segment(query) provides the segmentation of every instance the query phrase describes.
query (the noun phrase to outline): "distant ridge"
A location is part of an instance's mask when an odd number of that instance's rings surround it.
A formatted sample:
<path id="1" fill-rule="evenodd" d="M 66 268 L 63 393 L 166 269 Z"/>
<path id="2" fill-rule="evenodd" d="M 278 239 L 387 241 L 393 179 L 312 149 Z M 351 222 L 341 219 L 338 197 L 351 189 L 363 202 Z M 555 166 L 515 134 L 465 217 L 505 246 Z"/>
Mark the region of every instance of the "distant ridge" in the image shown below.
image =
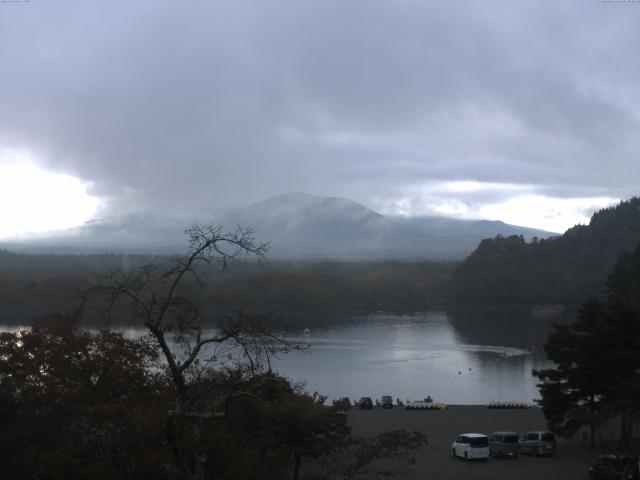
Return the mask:
<path id="1" fill-rule="evenodd" d="M 590 297 L 599 297 L 605 289 L 606 279 L 620 255 L 632 251 L 640 241 L 640 198 L 634 197 L 615 206 L 603 209 L 593 214 L 588 225 L 577 225 L 558 237 L 528 243 L 518 236 L 499 237 L 484 240 L 456 270 L 452 282 L 453 300 L 457 303 L 504 304 L 558 303 L 563 304 L 578 304 Z"/>
<path id="2" fill-rule="evenodd" d="M 221 224 L 232 230 L 237 225 L 254 227 L 258 241 L 270 241 L 272 258 L 285 259 L 340 259 L 344 260 L 413 259 L 430 259 L 451 260 L 462 259 L 476 247 L 481 239 L 498 235 L 521 235 L 527 238 L 537 237 L 544 238 L 554 235 L 550 232 L 509 225 L 502 222 L 457 220 L 443 217 L 402 218 L 385 216 L 358 203 L 344 198 L 317 196 L 300 192 L 279 195 L 244 207 L 215 214 L 208 218 L 202 216 L 191 220 Z M 55 236 L 27 242 L 4 244 L 4 248 L 26 252 L 47 253 L 174 253 L 185 250 L 186 240 L 181 233 L 191 222 L 148 215 L 131 215 L 92 222 L 76 229 L 60 233 Z"/>
<path id="3" fill-rule="evenodd" d="M 470 253 L 482 238 L 499 234 L 520 234 L 530 238 L 534 236 L 549 237 L 553 233 L 508 225 L 501 222 L 468 221 L 437 217 L 397 218 L 385 216 L 358 203 L 344 198 L 317 196 L 299 192 L 281 195 L 229 212 L 220 219 L 220 223 L 227 225 L 237 224 L 254 226 L 261 237 L 271 240 L 272 256 L 288 258 L 382 259 L 405 259 L 412 258 L 435 259 L 459 259 Z"/>

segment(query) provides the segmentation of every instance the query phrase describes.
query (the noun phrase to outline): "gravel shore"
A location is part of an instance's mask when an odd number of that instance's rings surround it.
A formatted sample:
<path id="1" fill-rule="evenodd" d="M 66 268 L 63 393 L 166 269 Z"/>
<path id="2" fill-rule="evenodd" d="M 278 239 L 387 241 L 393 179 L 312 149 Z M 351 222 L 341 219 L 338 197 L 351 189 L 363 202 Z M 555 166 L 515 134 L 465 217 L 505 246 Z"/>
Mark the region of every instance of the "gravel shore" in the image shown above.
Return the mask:
<path id="1" fill-rule="evenodd" d="M 586 446 L 559 440 L 557 456 L 550 458 L 538 458 L 522 455 L 517 459 L 499 459 L 491 458 L 485 462 L 468 462 L 451 457 L 451 443 L 458 434 L 470 432 L 489 434 L 494 431 L 507 430 L 522 433 L 529 430 L 546 430 L 545 420 L 539 408 L 521 409 L 488 409 L 484 406 L 454 405 L 442 411 L 411 411 L 396 407 L 392 409 L 354 410 L 349 411 L 349 419 L 354 435 L 373 435 L 386 431 L 402 429 L 419 431 L 427 435 L 429 445 L 413 453 L 416 462 L 408 465 L 406 458 L 389 461 L 377 466 L 372 470 L 406 470 L 409 474 L 397 476 L 403 479 L 439 480 L 456 479 L 472 480 L 476 479 L 561 480 L 586 479 L 590 461 Z"/>

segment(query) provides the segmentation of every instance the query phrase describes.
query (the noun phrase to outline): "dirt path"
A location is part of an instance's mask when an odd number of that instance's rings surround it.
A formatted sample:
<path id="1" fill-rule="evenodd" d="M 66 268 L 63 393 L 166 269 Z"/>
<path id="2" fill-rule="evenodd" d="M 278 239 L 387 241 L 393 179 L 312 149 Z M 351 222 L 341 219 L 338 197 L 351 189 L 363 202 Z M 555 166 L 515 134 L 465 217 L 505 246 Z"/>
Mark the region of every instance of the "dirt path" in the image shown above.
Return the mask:
<path id="1" fill-rule="evenodd" d="M 543 415 L 538 408 L 522 410 L 500 410 L 488 409 L 483 406 L 450 406 L 446 411 L 409 411 L 399 408 L 388 410 L 377 408 L 370 410 L 353 410 L 349 412 L 349 419 L 355 435 L 370 435 L 396 429 L 417 430 L 427 435 L 430 444 L 414 453 L 415 463 L 408 467 L 408 475 L 398 475 L 401 479 L 441 480 L 453 479 L 468 480 L 482 479 L 493 480 L 511 479 L 524 480 L 586 480 L 590 458 L 581 445 L 559 441 L 557 457 L 549 458 L 535 458 L 523 455 L 516 459 L 490 459 L 486 462 L 467 462 L 451 457 L 451 444 L 456 435 L 467 432 L 473 432 L 489 434 L 494 431 L 507 430 L 522 433 L 528 430 L 544 430 L 546 426 Z M 385 465 L 391 469 L 400 466 L 392 461 Z M 402 466 L 406 467 L 407 459 L 402 459 Z"/>

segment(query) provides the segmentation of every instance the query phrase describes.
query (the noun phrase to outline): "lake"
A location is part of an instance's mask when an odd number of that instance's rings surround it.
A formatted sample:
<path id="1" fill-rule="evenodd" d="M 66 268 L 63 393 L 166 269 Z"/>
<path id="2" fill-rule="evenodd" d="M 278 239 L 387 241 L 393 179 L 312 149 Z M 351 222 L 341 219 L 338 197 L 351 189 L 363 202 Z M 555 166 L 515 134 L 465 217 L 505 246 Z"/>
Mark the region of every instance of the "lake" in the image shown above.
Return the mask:
<path id="1" fill-rule="evenodd" d="M 311 346 L 308 350 L 291 352 L 274 362 L 275 369 L 293 380 L 304 381 L 309 392 L 317 391 L 333 398 L 345 396 L 356 399 L 366 395 L 375 398 L 389 394 L 395 399 L 421 399 L 429 395 L 436 401 L 452 404 L 485 404 L 492 401 L 508 401 L 531 402 L 539 396 L 532 370 L 551 366 L 543 354 L 542 344 L 549 330 L 549 322 L 557 318 L 535 316 L 530 309 L 472 309 L 445 312 L 441 311 L 407 315 L 377 314 L 346 319 L 331 325 L 309 327 L 308 335 L 299 329 L 293 333 L 292 339 Z"/>
<path id="2" fill-rule="evenodd" d="M 333 316 L 328 319 L 311 316 L 306 320 L 297 318 L 288 334 L 288 340 L 309 346 L 305 350 L 294 350 L 271 361 L 275 370 L 297 383 L 304 382 L 307 391 L 316 391 L 332 399 L 345 396 L 355 399 L 365 396 L 376 398 L 386 394 L 404 401 L 432 397 L 434 401 L 452 404 L 484 404 L 494 401 L 512 401 L 532 403 L 539 396 L 532 370 L 550 367 L 542 348 L 552 321 L 563 321 L 558 311 L 540 312 L 530 308 L 485 308 L 462 308 L 405 315 L 379 313 L 359 316 Z M 129 337 L 145 335 L 145 329 L 128 328 L 123 330 Z M 4 326 L 5 331 L 21 328 Z"/>

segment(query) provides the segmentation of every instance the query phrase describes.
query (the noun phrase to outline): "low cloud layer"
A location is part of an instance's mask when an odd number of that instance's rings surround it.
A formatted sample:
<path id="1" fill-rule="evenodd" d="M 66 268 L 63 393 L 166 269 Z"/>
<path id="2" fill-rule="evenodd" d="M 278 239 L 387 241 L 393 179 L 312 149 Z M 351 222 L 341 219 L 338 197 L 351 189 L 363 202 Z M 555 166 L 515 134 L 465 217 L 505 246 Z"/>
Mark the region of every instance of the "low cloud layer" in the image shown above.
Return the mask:
<path id="1" fill-rule="evenodd" d="M 437 213 L 447 205 L 467 205 L 465 215 L 481 215 L 486 205 L 505 204 L 515 198 L 553 198 L 557 205 L 600 205 L 639 193 L 640 59 L 638 55 L 640 6 L 626 2 L 542 1 L 522 3 L 494 2 L 355 1 L 173 2 L 168 0 L 31 2 L 0 4 L 0 59 L 3 65 L 0 95 L 0 148 L 27 151 L 43 168 L 91 182 L 91 193 L 104 200 L 104 214 L 143 211 L 186 213 L 249 203 L 290 190 L 347 197 L 388 213 L 404 204 L 405 214 Z M 488 188 L 455 189 L 467 182 Z"/>

